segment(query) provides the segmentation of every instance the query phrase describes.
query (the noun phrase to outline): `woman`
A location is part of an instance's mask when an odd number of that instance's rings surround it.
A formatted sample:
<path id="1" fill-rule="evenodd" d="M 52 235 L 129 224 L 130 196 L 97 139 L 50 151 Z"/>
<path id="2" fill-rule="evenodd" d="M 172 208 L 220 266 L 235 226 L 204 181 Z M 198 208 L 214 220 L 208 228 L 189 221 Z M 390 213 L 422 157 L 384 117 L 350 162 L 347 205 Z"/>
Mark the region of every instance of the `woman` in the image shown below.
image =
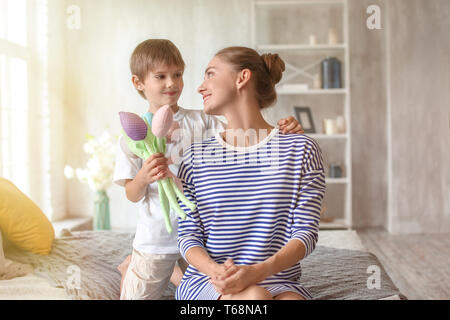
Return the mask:
<path id="1" fill-rule="evenodd" d="M 178 243 L 181 253 L 190 264 L 176 293 L 176 299 L 312 299 L 310 292 L 299 283 L 301 272 L 300 261 L 313 251 L 317 241 L 321 203 L 326 189 L 321 151 L 315 141 L 304 135 L 281 135 L 278 130 L 265 121 L 260 110 L 269 106 L 276 100 L 275 84 L 280 81 L 285 65 L 278 55 L 266 54 L 261 56 L 253 49 L 242 47 L 231 47 L 220 50 L 207 66 L 204 81 L 197 91 L 203 95 L 205 113 L 226 116 L 228 123 L 226 131 L 200 143 L 194 143 L 185 153 L 178 175 L 182 180 L 186 196 L 198 206 L 194 212 L 183 206 L 188 218 L 179 223 Z"/>

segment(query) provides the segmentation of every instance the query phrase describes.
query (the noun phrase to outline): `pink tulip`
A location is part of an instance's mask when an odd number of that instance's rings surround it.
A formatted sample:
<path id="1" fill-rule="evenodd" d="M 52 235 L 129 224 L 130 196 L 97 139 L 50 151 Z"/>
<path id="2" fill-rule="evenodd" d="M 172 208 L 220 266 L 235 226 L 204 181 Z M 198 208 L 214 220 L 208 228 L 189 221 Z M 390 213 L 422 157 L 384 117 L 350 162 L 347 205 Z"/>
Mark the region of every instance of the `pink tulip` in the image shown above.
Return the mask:
<path id="1" fill-rule="evenodd" d="M 168 133 L 171 128 L 173 120 L 173 114 L 171 109 L 169 105 L 164 105 L 154 114 L 152 122 L 152 131 L 155 136 L 161 138 L 165 137 Z"/>

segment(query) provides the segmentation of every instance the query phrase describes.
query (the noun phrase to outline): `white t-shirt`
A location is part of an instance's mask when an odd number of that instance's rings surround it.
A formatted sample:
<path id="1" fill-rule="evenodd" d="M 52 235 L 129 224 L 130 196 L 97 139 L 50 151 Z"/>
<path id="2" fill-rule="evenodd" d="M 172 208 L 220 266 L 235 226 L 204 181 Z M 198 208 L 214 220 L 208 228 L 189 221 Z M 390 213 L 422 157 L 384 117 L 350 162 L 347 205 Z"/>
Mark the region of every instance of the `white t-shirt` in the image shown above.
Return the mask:
<path id="1" fill-rule="evenodd" d="M 133 242 L 133 248 L 143 253 L 160 254 L 169 254 L 180 253 L 177 244 L 178 222 L 178 217 L 176 213 L 172 208 L 170 211 L 170 215 L 173 231 L 169 234 L 166 229 L 164 218 L 159 199 L 158 187 L 157 182 L 148 185 L 146 195 L 138 202 L 139 210 L 139 216 L 137 222 L 135 238 Z M 190 110 L 179 107 L 178 112 L 172 118 L 180 124 L 180 135 L 178 140 L 167 145 L 166 150 L 166 157 L 171 157 L 175 163 L 168 167 L 177 176 L 184 150 L 190 146 L 194 141 L 201 141 L 211 137 L 216 133 L 224 130 L 225 124 L 216 117 L 205 114 L 202 110 Z M 131 152 L 122 136 L 119 139 L 119 146 L 117 154 L 113 181 L 117 184 L 124 187 L 127 179 L 134 179 L 142 166 L 142 160 Z"/>

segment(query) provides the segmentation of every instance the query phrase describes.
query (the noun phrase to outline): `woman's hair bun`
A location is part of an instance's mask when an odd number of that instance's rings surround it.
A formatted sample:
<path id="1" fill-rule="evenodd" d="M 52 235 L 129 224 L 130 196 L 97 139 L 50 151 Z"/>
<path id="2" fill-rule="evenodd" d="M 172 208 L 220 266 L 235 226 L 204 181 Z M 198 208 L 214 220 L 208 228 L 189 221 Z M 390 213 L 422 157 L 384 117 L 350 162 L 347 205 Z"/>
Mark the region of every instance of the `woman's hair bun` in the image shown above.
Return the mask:
<path id="1" fill-rule="evenodd" d="M 285 70 L 285 65 L 284 61 L 280 58 L 278 54 L 277 54 L 266 53 L 261 55 L 262 58 L 269 74 L 272 81 L 273 85 L 277 84 L 281 79 L 282 78 L 282 74 Z"/>

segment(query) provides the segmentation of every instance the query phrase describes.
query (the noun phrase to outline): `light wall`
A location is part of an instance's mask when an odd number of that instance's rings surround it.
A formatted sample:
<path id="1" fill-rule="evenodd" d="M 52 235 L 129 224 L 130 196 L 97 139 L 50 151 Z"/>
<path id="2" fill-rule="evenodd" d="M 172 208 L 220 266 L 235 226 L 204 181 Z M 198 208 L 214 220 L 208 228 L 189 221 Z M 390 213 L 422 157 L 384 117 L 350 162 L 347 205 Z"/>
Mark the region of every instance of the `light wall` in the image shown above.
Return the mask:
<path id="1" fill-rule="evenodd" d="M 48 28 L 48 58 L 47 62 L 48 66 L 47 78 L 48 84 L 48 94 L 50 133 L 50 164 L 49 169 L 52 215 L 52 220 L 59 220 L 67 217 L 68 209 L 67 196 L 66 189 L 67 181 L 62 174 L 64 167 L 66 158 L 65 153 L 66 147 L 70 146 L 65 135 L 66 131 L 65 121 L 67 114 L 67 108 L 65 92 L 66 82 L 65 74 L 67 65 L 65 47 L 65 17 L 64 15 L 66 8 L 63 1 L 57 0 L 48 0 L 48 15 L 49 19 Z"/>
<path id="2" fill-rule="evenodd" d="M 386 155 L 387 151 L 386 96 L 386 52 L 385 48 L 386 34 L 386 6 L 384 0 L 351 0 L 349 16 L 350 32 L 351 91 L 352 127 L 352 159 L 353 165 L 352 169 L 353 191 L 352 206 L 355 227 L 386 226 L 387 218 L 387 200 L 388 196 L 387 185 L 387 162 Z M 367 28 L 366 23 L 368 15 L 365 10 L 371 5 L 379 5 L 381 14 L 381 30 Z"/>
<path id="3" fill-rule="evenodd" d="M 450 2 L 445 0 L 426 1 L 422 0 L 397 0 L 389 2 L 388 12 L 387 57 L 388 75 L 387 79 L 388 141 L 388 192 L 389 196 L 387 229 L 394 233 L 450 233 L 450 113 L 450 43 L 449 39 L 450 21 Z"/>

